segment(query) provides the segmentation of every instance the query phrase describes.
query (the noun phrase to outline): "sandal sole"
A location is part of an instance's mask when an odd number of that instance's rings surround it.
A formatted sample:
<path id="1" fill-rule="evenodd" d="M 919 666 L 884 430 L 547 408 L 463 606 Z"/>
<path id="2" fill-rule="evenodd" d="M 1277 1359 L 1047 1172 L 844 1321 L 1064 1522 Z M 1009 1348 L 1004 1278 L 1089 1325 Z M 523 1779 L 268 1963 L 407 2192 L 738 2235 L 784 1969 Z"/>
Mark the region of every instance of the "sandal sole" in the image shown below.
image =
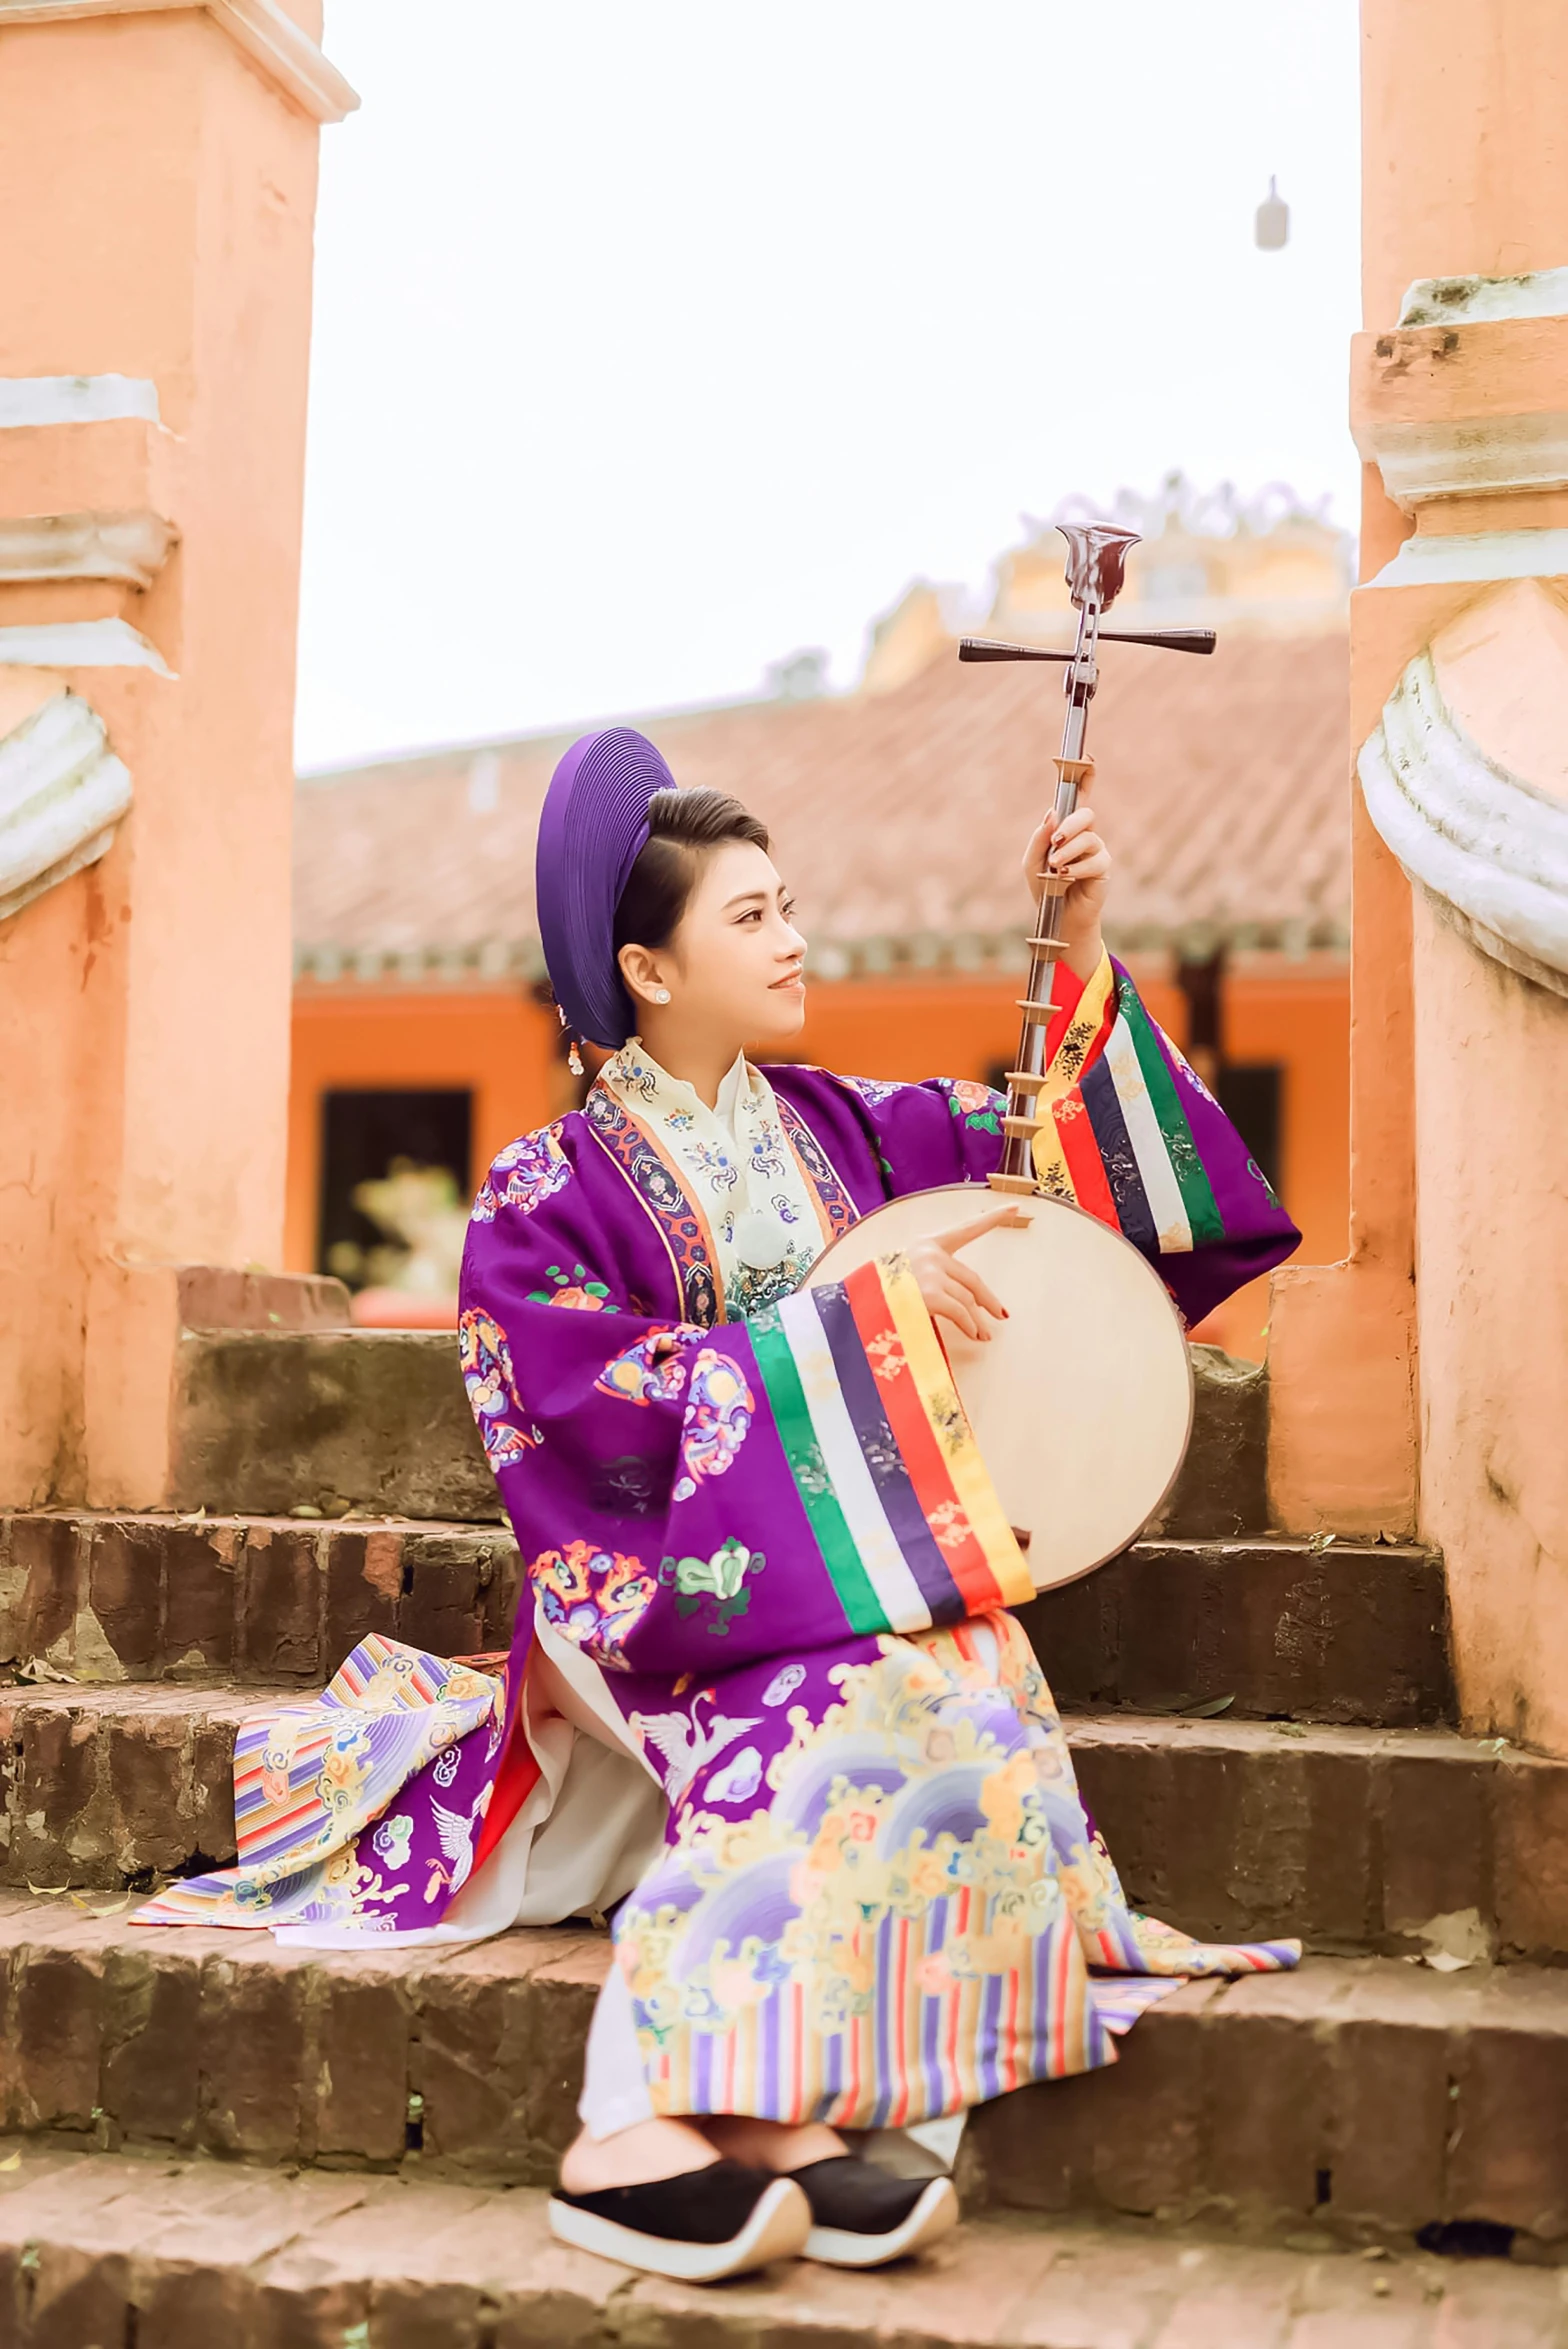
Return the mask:
<path id="1" fill-rule="evenodd" d="M 549 2207 L 551 2233 L 559 2241 L 630 2268 L 692 2283 L 716 2282 L 801 2253 L 811 2231 L 810 2208 L 802 2189 L 783 2177 L 763 2192 L 741 2232 L 727 2243 L 695 2243 L 649 2235 L 553 2198 Z"/>
<path id="2" fill-rule="evenodd" d="M 805 2244 L 805 2256 L 822 2264 L 848 2268 L 870 2268 L 912 2255 L 945 2237 L 956 2226 L 960 2214 L 957 2193 L 948 2177 L 934 2178 L 901 2226 L 887 2234 L 872 2236 L 850 2230 L 812 2225 Z"/>

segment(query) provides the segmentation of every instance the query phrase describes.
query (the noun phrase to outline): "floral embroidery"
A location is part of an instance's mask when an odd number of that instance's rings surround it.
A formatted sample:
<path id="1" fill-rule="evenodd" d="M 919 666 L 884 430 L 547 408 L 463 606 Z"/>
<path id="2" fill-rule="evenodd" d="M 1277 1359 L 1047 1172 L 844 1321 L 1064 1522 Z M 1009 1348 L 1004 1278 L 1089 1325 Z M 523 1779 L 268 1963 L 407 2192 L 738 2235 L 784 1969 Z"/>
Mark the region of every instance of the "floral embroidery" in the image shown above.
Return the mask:
<path id="1" fill-rule="evenodd" d="M 732 1535 L 705 1560 L 694 1556 L 664 1558 L 660 1570 L 660 1583 L 675 1590 L 676 1613 L 686 1618 L 706 1607 L 708 1616 L 704 1629 L 717 1636 L 726 1635 L 732 1619 L 749 1611 L 750 1591 L 746 1586 L 747 1577 L 761 1572 L 767 1563 L 762 1552 L 750 1550 Z"/>
<path id="2" fill-rule="evenodd" d="M 546 1267 L 546 1277 L 553 1284 L 551 1288 L 528 1292 L 528 1302 L 581 1310 L 614 1312 L 615 1308 L 608 1303 L 609 1290 L 605 1283 L 589 1279 L 585 1265 L 576 1262 L 569 1274 L 560 1264 Z"/>
<path id="3" fill-rule="evenodd" d="M 600 1080 L 590 1090 L 584 1109 L 593 1132 L 656 1221 L 669 1251 L 678 1286 L 678 1307 L 687 1323 L 707 1328 L 719 1320 L 720 1299 L 704 1228 L 677 1179 L 623 1104 Z"/>
<path id="4" fill-rule="evenodd" d="M 837 1081 L 852 1090 L 873 1107 L 880 1107 L 907 1089 L 903 1083 L 868 1079 L 851 1076 L 839 1076 Z"/>
<path id="5" fill-rule="evenodd" d="M 943 1549 L 955 1554 L 963 1550 L 975 1536 L 966 1512 L 956 1500 L 947 1499 L 926 1510 L 927 1520 L 934 1538 Z"/>
<path id="6" fill-rule="evenodd" d="M 822 1245 L 855 1220 L 854 1205 L 804 1121 L 761 1072 L 740 1061 L 726 1082 L 733 1092 L 733 1122 L 648 1059 L 634 1039 L 607 1063 L 584 1105 L 592 1127 L 660 1224 L 681 1284 L 681 1310 L 688 1323 L 746 1319 L 797 1287 Z M 757 1247 L 759 1226 L 778 1246 Z"/>
<path id="7" fill-rule="evenodd" d="M 546 1621 L 604 1668 L 628 1669 L 620 1651 L 653 1600 L 658 1585 L 636 1557 L 597 1548 L 589 1541 L 574 1541 L 561 1550 L 545 1550 L 530 1566 L 529 1573 Z"/>
<path id="8" fill-rule="evenodd" d="M 908 1369 L 908 1362 L 901 1339 L 893 1331 L 880 1331 L 867 1342 L 865 1349 L 877 1379 L 887 1383 L 894 1381 Z"/>
<path id="9" fill-rule="evenodd" d="M 682 1428 L 681 1454 L 685 1474 L 676 1484 L 675 1499 L 689 1498 L 703 1478 L 723 1474 L 737 1457 L 755 1416 L 755 1400 L 736 1360 L 712 1347 L 700 1350 L 692 1367 L 689 1392 Z"/>
<path id="10" fill-rule="evenodd" d="M 946 1098 L 952 1116 L 962 1121 L 967 1128 L 999 1135 L 1002 1131 L 1000 1120 L 1006 1109 L 1006 1099 L 1003 1094 L 975 1081 L 942 1079 L 937 1083 Z"/>
<path id="11" fill-rule="evenodd" d="M 464 1384 L 492 1468 L 512 1467 L 543 1440 L 538 1427 L 517 1425 L 509 1414 L 523 1410 L 516 1386 L 507 1334 L 492 1317 L 474 1308 L 463 1313 L 460 1323 L 460 1363 Z"/>
<path id="12" fill-rule="evenodd" d="M 794 1293 L 815 1257 L 815 1251 L 800 1257 L 792 1251 L 778 1266 L 769 1268 L 738 1267 L 729 1280 L 726 1297 L 726 1321 L 749 1320 L 767 1307 Z"/>
<path id="13" fill-rule="evenodd" d="M 684 1389 L 687 1367 L 679 1346 L 681 1336 L 699 1334 L 689 1329 L 656 1328 L 607 1362 L 595 1383 L 597 1391 L 641 1406 L 678 1398 Z"/>
<path id="14" fill-rule="evenodd" d="M 590 1473 L 589 1488 L 590 1504 L 597 1512 L 615 1515 L 647 1516 L 664 1510 L 668 1497 L 668 1464 L 639 1454 L 626 1454 L 597 1464 Z"/>
<path id="15" fill-rule="evenodd" d="M 858 1211 L 832 1163 L 798 1110 L 784 1096 L 776 1096 L 780 1121 L 794 1157 L 814 1193 L 827 1220 L 829 1236 L 835 1238 L 859 1220 Z"/>
<path id="16" fill-rule="evenodd" d="M 472 1210 L 471 1221 L 491 1223 L 502 1205 L 514 1207 L 526 1216 L 560 1192 L 571 1179 L 572 1167 L 560 1145 L 561 1126 L 560 1122 L 520 1137 L 498 1155 L 481 1187 Z M 497 1187 L 500 1176 L 507 1178 Z"/>

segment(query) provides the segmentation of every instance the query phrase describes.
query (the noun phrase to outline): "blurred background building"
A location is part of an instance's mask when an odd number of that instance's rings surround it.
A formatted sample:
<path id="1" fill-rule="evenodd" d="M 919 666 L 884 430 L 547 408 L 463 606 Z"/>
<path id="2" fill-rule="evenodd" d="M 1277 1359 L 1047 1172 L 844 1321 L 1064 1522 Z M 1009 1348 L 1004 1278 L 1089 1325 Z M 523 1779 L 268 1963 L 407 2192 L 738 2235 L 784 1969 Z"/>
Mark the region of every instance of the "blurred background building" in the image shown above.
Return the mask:
<path id="1" fill-rule="evenodd" d="M 1097 809 L 1117 862 L 1107 932 L 1152 1006 L 1220 1095 L 1303 1229 L 1308 1259 L 1332 1262 L 1346 1247 L 1348 1147 L 1349 772 L 1345 681 L 1351 540 L 1284 488 L 1200 495 L 1177 474 L 1149 499 L 1123 493 L 1111 517 L 1143 532 L 1117 618 L 1220 630 L 1212 660 L 1183 660 L 1129 646 L 1107 647 L 1093 725 Z M 288 1217 L 289 1268 L 338 1272 L 366 1319 L 449 1321 L 469 1195 L 500 1146 L 577 1099 L 548 1002 L 533 905 L 533 839 L 542 793 L 573 729 L 463 745 L 302 776 L 296 807 L 295 969 Z M 852 692 L 827 691 L 824 657 L 803 651 L 771 669 L 764 698 L 632 720 L 657 738 L 680 782 L 732 790 L 767 821 L 809 940 L 810 1010 L 800 1056 L 868 1076 L 994 1076 L 1011 1061 L 1026 921 L 1019 856 L 1048 796 L 1060 721 L 1055 669 L 959 666 L 953 646 L 965 629 L 1047 644 L 1069 642 L 1072 622 L 1053 516 L 1000 558 L 988 595 L 918 581 L 871 630 L 863 673 Z M 1260 1357 L 1266 1303 L 1261 1284 L 1234 1300 L 1203 1334 Z M 1073 500 L 1062 519 L 1097 511 Z"/>

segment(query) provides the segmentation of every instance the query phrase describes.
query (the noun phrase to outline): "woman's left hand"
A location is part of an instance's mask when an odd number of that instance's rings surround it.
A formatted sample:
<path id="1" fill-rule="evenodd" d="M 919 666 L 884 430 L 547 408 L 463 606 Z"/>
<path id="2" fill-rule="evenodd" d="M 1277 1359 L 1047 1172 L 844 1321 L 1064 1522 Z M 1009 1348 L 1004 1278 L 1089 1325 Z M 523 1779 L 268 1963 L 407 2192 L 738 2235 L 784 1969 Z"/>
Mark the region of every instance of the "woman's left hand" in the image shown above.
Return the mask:
<path id="1" fill-rule="evenodd" d="M 1042 901 L 1045 874 L 1066 878 L 1069 886 L 1061 906 L 1061 937 L 1067 949 L 1065 957 L 1078 979 L 1088 981 L 1102 957 L 1101 917 L 1111 866 L 1110 854 L 1096 831 L 1093 808 L 1082 804 L 1058 826 L 1050 816 L 1037 829 L 1025 850 L 1024 869 L 1036 905 Z"/>

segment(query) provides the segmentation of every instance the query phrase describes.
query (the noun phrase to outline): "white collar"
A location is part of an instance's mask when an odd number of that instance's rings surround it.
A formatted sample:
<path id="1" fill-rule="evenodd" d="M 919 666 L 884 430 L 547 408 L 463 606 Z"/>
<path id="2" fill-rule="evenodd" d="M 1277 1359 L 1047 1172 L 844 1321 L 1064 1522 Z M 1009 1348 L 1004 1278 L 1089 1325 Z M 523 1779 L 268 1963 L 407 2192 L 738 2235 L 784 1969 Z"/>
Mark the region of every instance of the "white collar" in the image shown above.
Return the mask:
<path id="1" fill-rule="evenodd" d="M 689 1082 L 674 1078 L 634 1036 L 606 1063 L 597 1080 L 650 1135 L 709 1226 L 716 1269 L 723 1284 L 726 1319 L 739 1319 L 792 1290 L 826 1244 L 820 1202 L 790 1143 L 771 1084 L 741 1053 L 726 1073 L 713 1106 L 706 1105 Z"/>

